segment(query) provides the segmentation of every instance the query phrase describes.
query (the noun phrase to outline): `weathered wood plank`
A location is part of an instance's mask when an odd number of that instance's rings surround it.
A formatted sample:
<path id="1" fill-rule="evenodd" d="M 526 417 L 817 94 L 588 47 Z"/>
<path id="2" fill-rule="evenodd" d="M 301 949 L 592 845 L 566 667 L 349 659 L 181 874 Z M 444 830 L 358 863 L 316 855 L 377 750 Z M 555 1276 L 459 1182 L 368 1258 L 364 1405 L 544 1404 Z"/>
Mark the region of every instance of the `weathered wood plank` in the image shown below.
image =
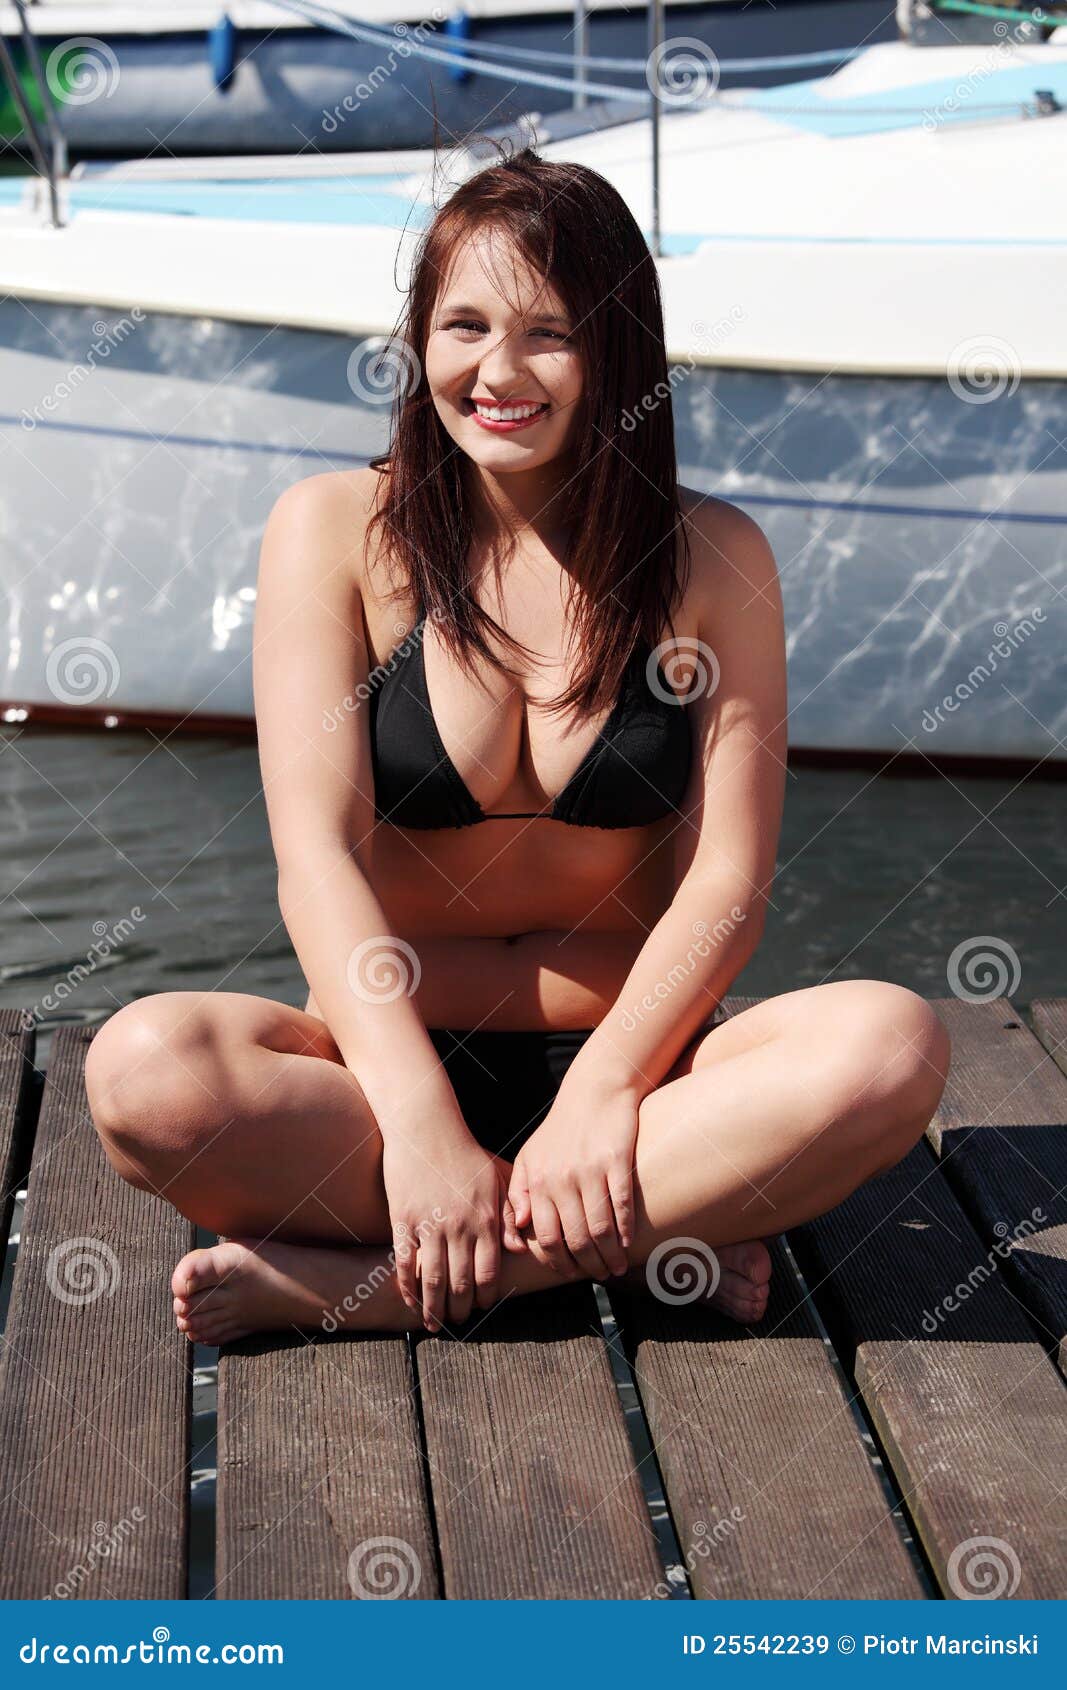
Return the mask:
<path id="1" fill-rule="evenodd" d="M 36 1102 L 33 1064 L 35 1033 L 33 1025 L 24 1025 L 20 1011 L 0 1008 L 0 1256 L 7 1245 L 16 1191 L 26 1175 Z"/>
<path id="2" fill-rule="evenodd" d="M 942 1103 L 927 1135 L 938 1149 L 948 1179 L 987 1247 L 992 1247 L 1003 1261 L 1007 1278 L 1067 1373 L 1067 1078 L 1006 998 L 971 1004 L 953 998 L 934 1002 L 952 1037 L 953 1061 Z M 1045 1035 L 1055 1040 L 1053 1024 L 1044 1018 Z"/>
<path id="3" fill-rule="evenodd" d="M 1034 1032 L 1062 1072 L 1067 1075 L 1067 998 L 1035 999 L 1031 1004 L 1030 1013 Z"/>
<path id="4" fill-rule="evenodd" d="M 507 1598 L 639 1598 L 652 1596 L 663 1574 L 592 1290 L 586 1286 L 564 1286 L 497 1306 L 463 1338 L 419 1337 L 416 1354 L 446 1597 L 462 1599 Z"/>
<path id="5" fill-rule="evenodd" d="M 1067 1439 L 1067 1390 L 1007 1284 L 995 1254 L 986 1249 L 960 1207 L 927 1143 L 921 1141 L 898 1167 L 865 1185 L 830 1213 L 789 1234 L 792 1245 L 843 1358 L 852 1365 L 872 1422 L 890 1458 L 896 1481 L 945 1596 L 992 1593 L 1023 1599 L 1061 1597 L 1067 1578 L 1067 1515 L 1060 1482 Z"/>
<path id="6" fill-rule="evenodd" d="M 409 1349 L 401 1335 L 329 1336 L 266 1334 L 222 1349 L 219 1370 L 216 1597 L 233 1599 L 433 1599 L 439 1592 Z"/>
<path id="7" fill-rule="evenodd" d="M 63 1027 L 55 1036 L 46 1079 L 0 1373 L 0 1545 L 0 1597 L 167 1598 L 184 1596 L 188 1505 L 189 1347 L 174 1327 L 168 1283 L 175 1262 L 192 1244 L 192 1228 L 163 1201 L 130 1188 L 110 1169 L 92 1126 L 83 1083 L 83 1063 L 93 1030 Z"/>
<path id="8" fill-rule="evenodd" d="M 925 1593 L 885 1499 L 885 1493 L 809 1307 L 779 1241 L 772 1246 L 773 1273 L 767 1313 L 758 1326 L 748 1330 L 696 1302 L 672 1307 L 651 1293 L 611 1293 L 650 1425 L 682 1554 L 697 1598 L 918 1598 Z M 708 1283 L 696 1270 L 679 1290 Z"/>

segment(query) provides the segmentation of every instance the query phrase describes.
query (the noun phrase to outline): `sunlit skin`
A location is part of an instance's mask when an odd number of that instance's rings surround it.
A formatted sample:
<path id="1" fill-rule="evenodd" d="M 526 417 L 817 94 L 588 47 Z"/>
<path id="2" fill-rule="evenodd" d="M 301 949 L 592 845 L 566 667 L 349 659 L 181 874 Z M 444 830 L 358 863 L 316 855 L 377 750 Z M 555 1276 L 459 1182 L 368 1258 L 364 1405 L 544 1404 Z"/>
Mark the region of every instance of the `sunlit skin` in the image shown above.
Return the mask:
<path id="1" fill-rule="evenodd" d="M 946 1031 L 922 997 L 887 982 L 858 979 L 787 991 L 689 1039 L 674 1058 L 662 1058 L 670 1011 L 641 1026 L 641 1063 L 619 1065 L 621 1038 L 582 1049 L 548 1116 L 510 1161 L 488 1155 L 467 1132 L 447 1087 L 425 1082 L 388 1093 L 389 1131 L 380 1125 L 383 1076 L 341 1053 L 354 1037 L 309 994 L 305 1010 L 237 992 L 170 992 L 126 1006 L 99 1032 L 87 1055 L 86 1084 L 95 1123 L 115 1168 L 224 1239 L 180 1260 L 170 1286 L 179 1330 L 212 1345 L 263 1327 L 311 1327 L 456 1330 L 501 1298 L 581 1278 L 638 1277 L 655 1246 L 675 1238 L 705 1239 L 718 1264 L 712 1304 L 739 1322 L 758 1323 L 766 1310 L 771 1263 L 764 1240 L 832 1207 L 911 1148 L 936 1110 L 950 1061 Z M 360 821 L 361 856 L 336 852 L 314 821 L 350 801 L 316 744 L 320 720 L 355 669 L 350 602 L 357 583 L 371 665 L 387 660 L 404 622 L 378 558 L 354 544 L 375 495 L 373 470 L 312 476 L 279 500 L 264 537 L 257 617 L 257 722 L 283 911 L 310 978 L 330 979 L 329 931 L 395 934 L 418 953 L 422 977 L 410 999 L 424 1027 L 597 1028 L 615 1013 L 624 986 L 640 999 L 683 955 L 695 924 L 741 900 L 745 911 L 717 973 L 691 986 L 712 1007 L 756 948 L 780 820 L 787 714 L 780 601 L 773 561 L 759 528 L 732 505 L 681 489 L 695 557 L 691 582 L 675 612 L 674 633 L 714 646 L 722 671 L 719 695 L 689 704 L 697 746 L 683 823 L 604 831 L 539 819 L 416 832 Z M 460 250 L 440 293 L 422 360 L 438 417 L 469 463 L 477 510 L 469 583 L 489 612 L 534 655 L 516 676 L 487 669 L 476 686 L 427 635 L 425 673 L 441 735 L 467 786 L 487 813 L 540 810 L 563 787 L 602 725 L 541 711 L 573 670 L 564 605 L 568 543 L 561 514 L 586 379 L 565 299 L 486 233 Z M 475 402 L 548 406 L 524 427 L 487 427 L 473 412 Z M 439 1216 L 408 1255 L 389 1249 L 398 1217 Z M 347 721 L 356 789 L 369 790 L 361 725 Z M 499 577 L 485 566 L 502 531 L 516 543 Z M 398 1069 L 417 1073 L 422 1048 L 409 1030 Z"/>

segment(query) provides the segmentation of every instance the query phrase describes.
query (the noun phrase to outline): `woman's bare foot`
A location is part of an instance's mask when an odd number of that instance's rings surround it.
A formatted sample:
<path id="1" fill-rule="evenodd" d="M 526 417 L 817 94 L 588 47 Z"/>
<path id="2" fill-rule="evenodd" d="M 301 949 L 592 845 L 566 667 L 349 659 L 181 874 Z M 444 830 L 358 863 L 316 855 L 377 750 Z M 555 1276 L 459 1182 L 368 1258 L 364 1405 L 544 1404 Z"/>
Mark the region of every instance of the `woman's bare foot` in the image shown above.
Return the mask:
<path id="1" fill-rule="evenodd" d="M 213 1345 L 232 1342 L 255 1331 L 299 1328 L 324 1330 L 408 1330 L 421 1324 L 402 1302 L 385 1247 L 327 1248 L 231 1238 L 212 1247 L 192 1250 L 180 1261 L 171 1279 L 177 1327 L 192 1341 Z"/>
<path id="2" fill-rule="evenodd" d="M 761 1321 L 766 1311 L 772 1267 L 770 1255 L 765 1243 L 759 1239 L 718 1246 L 713 1251 L 708 1246 L 708 1255 L 717 1263 L 718 1279 L 712 1296 L 692 1294 L 692 1306 L 706 1304 L 741 1324 L 750 1325 Z M 642 1265 L 630 1269 L 621 1282 L 644 1288 L 657 1296 L 656 1280 L 650 1279 L 648 1267 Z M 663 1301 L 689 1302 L 683 1294 L 676 1297 L 668 1288 L 669 1280 L 664 1283 Z M 690 1288 L 680 1276 L 677 1291 L 684 1292 Z M 697 1272 L 702 1272 L 702 1264 L 697 1263 Z"/>

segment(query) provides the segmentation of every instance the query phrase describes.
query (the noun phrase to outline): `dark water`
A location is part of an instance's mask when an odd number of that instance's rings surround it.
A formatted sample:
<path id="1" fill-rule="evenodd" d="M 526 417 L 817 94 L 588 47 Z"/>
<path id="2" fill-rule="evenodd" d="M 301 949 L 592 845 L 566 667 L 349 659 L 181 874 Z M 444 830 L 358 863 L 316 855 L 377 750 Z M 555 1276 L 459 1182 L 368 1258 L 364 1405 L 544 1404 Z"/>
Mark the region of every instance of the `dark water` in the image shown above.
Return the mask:
<path id="1" fill-rule="evenodd" d="M 0 810 L 3 840 L 0 1005 L 37 1009 L 43 1051 L 52 1028 L 66 1020 L 100 1019 L 126 1001 L 167 989 L 224 989 L 303 1003 L 303 976 L 276 906 L 276 882 L 255 746 L 250 740 L 6 729 L 0 737 Z M 1018 774 L 931 775 L 792 765 L 789 776 L 773 903 L 760 951 L 730 990 L 764 996 L 835 978 L 879 977 L 906 985 L 930 997 L 949 996 L 948 961 L 958 945 L 988 935 L 1019 960 L 1015 1003 L 1067 990 L 1065 788 L 1063 782 Z"/>

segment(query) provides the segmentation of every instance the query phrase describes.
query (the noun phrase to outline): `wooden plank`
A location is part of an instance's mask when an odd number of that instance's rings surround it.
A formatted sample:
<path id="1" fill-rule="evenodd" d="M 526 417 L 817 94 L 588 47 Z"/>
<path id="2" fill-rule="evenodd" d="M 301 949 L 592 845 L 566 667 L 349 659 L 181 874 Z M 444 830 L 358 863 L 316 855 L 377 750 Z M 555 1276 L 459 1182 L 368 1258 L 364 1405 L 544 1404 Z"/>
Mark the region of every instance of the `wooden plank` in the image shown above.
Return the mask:
<path id="1" fill-rule="evenodd" d="M 672 1307 L 650 1293 L 611 1293 L 652 1432 L 677 1536 L 697 1598 L 918 1598 L 925 1592 L 886 1501 L 883 1488 L 812 1313 L 779 1240 L 772 1247 L 773 1271 L 767 1314 L 751 1331 L 697 1303 Z"/>
<path id="2" fill-rule="evenodd" d="M 92 1125 L 83 1083 L 83 1062 L 94 1030 L 67 1026 L 56 1033 L 45 1085 L 0 1373 L 0 1544 L 0 1597 L 167 1598 L 184 1596 L 188 1506 L 190 1347 L 174 1327 L 168 1283 L 174 1263 L 192 1244 L 192 1229 L 168 1204 L 123 1183 L 108 1165 Z"/>
<path id="3" fill-rule="evenodd" d="M 1030 1012 L 1034 1033 L 1063 1073 L 1067 1076 L 1067 998 L 1036 999 L 1031 1003 Z"/>
<path id="4" fill-rule="evenodd" d="M 482 1317 L 465 1338 L 419 1337 L 416 1352 L 430 1472 L 446 1596 L 461 1599 L 650 1598 L 664 1577 L 591 1287 L 574 1285 L 509 1300 Z"/>
<path id="5" fill-rule="evenodd" d="M 439 1591 L 408 1344 L 403 1336 L 300 1334 L 265 1334 L 221 1349 L 219 1366 L 217 1597 L 233 1599 L 434 1599 Z"/>
<path id="6" fill-rule="evenodd" d="M 21 1012 L 14 1009 L 0 1009 L 0 1257 L 6 1247 L 10 1230 L 15 1194 L 26 1178 L 34 1118 L 38 1101 L 33 1064 L 35 1044 L 35 1028 L 31 1021 L 24 1026 Z"/>
<path id="7" fill-rule="evenodd" d="M 1067 1077 L 1004 997 L 978 1004 L 954 999 L 937 1000 L 935 1006 L 949 1029 L 953 1047 L 952 1065 L 942 1103 L 927 1135 L 938 1150 L 949 1181 L 984 1242 L 1002 1259 L 1008 1281 L 1067 1373 Z M 1054 1017 L 1042 1020 L 1047 1035 L 1055 1042 Z"/>
<path id="8" fill-rule="evenodd" d="M 1067 1391 L 1000 1270 L 960 1207 L 927 1143 L 921 1141 L 898 1167 L 865 1185 L 830 1213 L 789 1234 L 791 1242 L 839 1351 L 850 1365 L 944 1595 L 996 1594 L 1020 1598 L 1060 1598 L 1067 1583 L 1067 1511 L 1060 1483 L 1067 1432 Z M 976 1539 L 995 1540 L 986 1552 Z"/>

